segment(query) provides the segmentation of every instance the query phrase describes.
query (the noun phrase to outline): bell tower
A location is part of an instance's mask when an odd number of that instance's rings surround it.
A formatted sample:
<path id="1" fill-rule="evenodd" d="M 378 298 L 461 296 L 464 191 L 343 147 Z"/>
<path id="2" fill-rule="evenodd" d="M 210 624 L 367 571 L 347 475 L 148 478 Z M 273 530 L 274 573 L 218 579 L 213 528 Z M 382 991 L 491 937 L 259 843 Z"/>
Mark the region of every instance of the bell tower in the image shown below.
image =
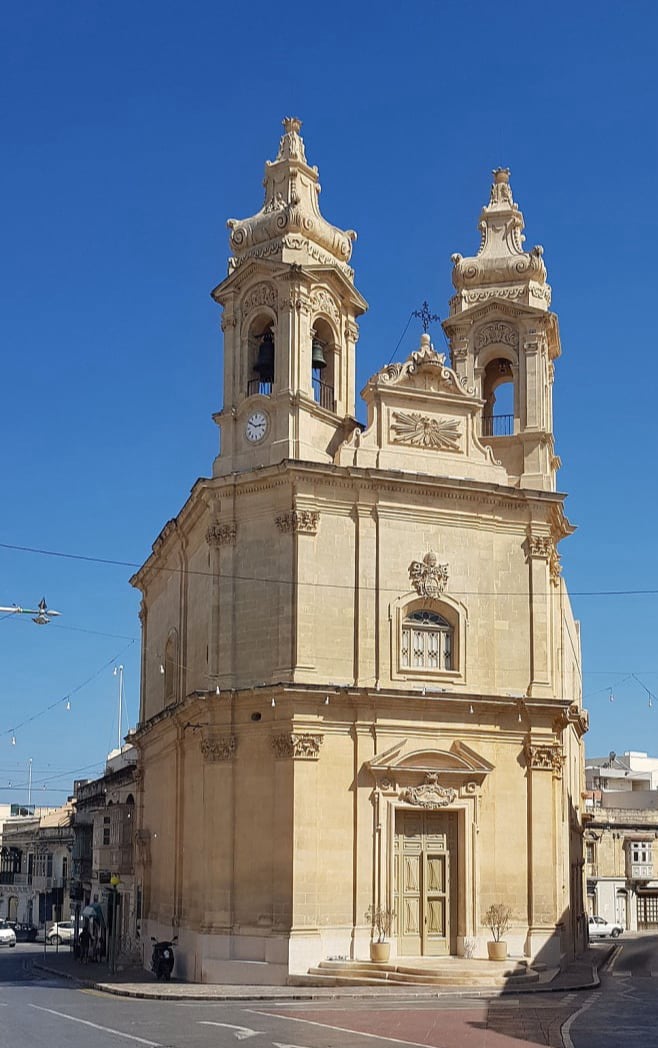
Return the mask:
<path id="1" fill-rule="evenodd" d="M 354 286 L 354 274 L 349 262 L 356 233 L 352 230 L 343 231 L 327 222 L 319 212 L 319 170 L 307 164 L 300 120 L 292 117 L 283 120 L 284 131 L 276 159 L 265 164 L 265 198 L 261 210 L 249 219 L 228 221 L 231 252 L 227 277 L 211 294 L 223 308 L 222 327 L 224 335 L 224 408 L 213 417 L 221 429 L 221 451 L 214 464 L 215 477 L 292 459 L 333 462 L 336 447 L 355 429 L 355 345 L 359 334 L 356 319 L 368 306 Z"/>
<path id="2" fill-rule="evenodd" d="M 552 408 L 553 362 L 561 353 L 557 316 L 549 311 L 551 296 L 541 245 L 524 251 L 523 216 L 512 196 L 509 168 L 495 169 L 489 204 L 482 209 L 478 227 L 482 239 L 476 257 L 452 256 L 455 293 L 450 303 L 450 315 L 443 325 L 450 342 L 453 366 L 466 388 L 470 388 L 484 401 L 480 423 L 480 437 L 506 469 L 510 483 L 518 487 L 554 491 L 560 461 L 554 450 Z"/>

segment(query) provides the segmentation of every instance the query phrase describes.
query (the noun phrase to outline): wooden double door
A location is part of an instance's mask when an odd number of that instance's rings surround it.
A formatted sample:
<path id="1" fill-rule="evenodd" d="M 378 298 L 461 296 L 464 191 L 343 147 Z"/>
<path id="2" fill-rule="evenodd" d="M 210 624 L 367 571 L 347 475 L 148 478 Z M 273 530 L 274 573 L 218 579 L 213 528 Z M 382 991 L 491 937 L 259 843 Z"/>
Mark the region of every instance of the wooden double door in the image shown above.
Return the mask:
<path id="1" fill-rule="evenodd" d="M 398 956 L 439 956 L 456 952 L 457 817 L 455 813 L 432 811 L 417 811 L 398 810 L 396 817 L 394 868 L 394 897 L 398 931 Z"/>

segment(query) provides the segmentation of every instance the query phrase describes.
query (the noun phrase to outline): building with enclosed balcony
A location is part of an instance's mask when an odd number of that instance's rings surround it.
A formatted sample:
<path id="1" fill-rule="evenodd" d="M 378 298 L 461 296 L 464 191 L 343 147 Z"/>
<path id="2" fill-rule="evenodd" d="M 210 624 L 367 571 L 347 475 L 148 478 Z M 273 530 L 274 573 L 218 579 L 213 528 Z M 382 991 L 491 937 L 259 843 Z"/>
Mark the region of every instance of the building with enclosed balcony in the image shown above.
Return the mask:
<path id="1" fill-rule="evenodd" d="M 96 779 L 77 783 L 75 791 L 76 801 L 73 899 L 79 914 L 89 904 L 99 906 L 103 924 L 108 931 L 113 928 L 115 901 L 118 918 L 118 954 L 136 952 L 140 899 L 134 876 L 135 800 L 137 789 L 137 751 L 129 744 L 111 752 L 107 757 L 104 775 Z"/>
<path id="2" fill-rule="evenodd" d="M 658 929 L 658 760 L 641 751 L 628 751 L 621 755 L 611 752 L 607 758 L 586 758 L 586 825 L 584 840 L 588 911 L 620 924 L 628 931 Z"/>
<path id="3" fill-rule="evenodd" d="M 66 920 L 70 913 L 69 894 L 74 836 L 73 827 L 73 806 L 69 802 L 60 808 L 29 809 L 35 813 L 10 819 L 3 824 L 0 875 L 0 915 L 16 921 L 43 927 L 54 921 Z"/>

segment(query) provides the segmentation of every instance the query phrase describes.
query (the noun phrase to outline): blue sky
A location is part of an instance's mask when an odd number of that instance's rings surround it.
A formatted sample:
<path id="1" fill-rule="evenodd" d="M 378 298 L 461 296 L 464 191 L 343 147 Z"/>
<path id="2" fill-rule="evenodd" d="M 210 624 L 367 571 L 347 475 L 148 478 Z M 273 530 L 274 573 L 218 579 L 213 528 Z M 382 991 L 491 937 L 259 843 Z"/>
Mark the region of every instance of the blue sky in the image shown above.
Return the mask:
<path id="1" fill-rule="evenodd" d="M 73 778 L 95 774 L 116 738 L 116 662 L 125 665 L 126 699 L 132 723 L 138 709 L 138 596 L 127 583 L 132 568 L 16 551 L 15 545 L 130 563 L 141 563 L 163 524 L 178 511 L 196 477 L 209 473 L 218 442 L 210 414 L 221 406 L 221 348 L 218 311 L 208 293 L 226 272 L 228 217 L 245 217 L 260 207 L 263 161 L 275 156 L 283 115 L 301 117 L 309 161 L 320 166 L 323 214 L 335 223 L 360 233 L 353 256 L 357 285 L 370 304 L 357 350 L 360 382 L 390 358 L 411 311 L 427 300 L 444 317 L 451 292 L 449 254 L 477 250 L 476 218 L 488 195 L 492 167 L 510 166 L 515 197 L 525 214 L 528 244 L 543 243 L 565 350 L 556 370 L 555 429 L 568 514 L 579 530 L 562 544 L 564 571 L 583 630 L 585 697 L 592 719 L 588 752 L 645 748 L 658 755 L 655 709 L 638 681 L 658 692 L 657 593 L 619 595 L 619 591 L 658 590 L 658 547 L 655 540 L 656 423 L 653 306 L 656 296 L 656 9 L 654 3 L 438 3 L 309 5 L 290 9 L 257 2 L 248 4 L 38 1 L 4 6 L 0 14 L 1 168 L 0 328 L 3 366 L 3 509 L 0 524 L 0 604 L 35 604 L 44 593 L 63 618 L 44 629 L 17 615 L 1 621 L 0 801 L 26 799 L 27 761 L 33 759 L 35 801 L 63 800 Z M 400 360 L 416 345 L 418 332 L 412 323 L 397 355 Z"/>

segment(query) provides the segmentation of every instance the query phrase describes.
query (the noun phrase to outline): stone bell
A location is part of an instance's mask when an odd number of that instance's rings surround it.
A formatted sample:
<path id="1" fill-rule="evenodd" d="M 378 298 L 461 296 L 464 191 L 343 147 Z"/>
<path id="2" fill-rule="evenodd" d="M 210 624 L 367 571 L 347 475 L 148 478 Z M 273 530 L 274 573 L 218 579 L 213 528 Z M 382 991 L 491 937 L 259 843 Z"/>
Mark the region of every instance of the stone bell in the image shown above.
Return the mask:
<path id="1" fill-rule="evenodd" d="M 315 336 L 312 341 L 312 366 L 313 370 L 323 370 L 328 365 L 324 355 L 324 350 L 322 341 Z"/>
<path id="2" fill-rule="evenodd" d="M 259 375 L 261 382 L 273 382 L 274 378 L 274 341 L 271 331 L 266 331 L 262 336 L 257 359 L 254 369 Z"/>

